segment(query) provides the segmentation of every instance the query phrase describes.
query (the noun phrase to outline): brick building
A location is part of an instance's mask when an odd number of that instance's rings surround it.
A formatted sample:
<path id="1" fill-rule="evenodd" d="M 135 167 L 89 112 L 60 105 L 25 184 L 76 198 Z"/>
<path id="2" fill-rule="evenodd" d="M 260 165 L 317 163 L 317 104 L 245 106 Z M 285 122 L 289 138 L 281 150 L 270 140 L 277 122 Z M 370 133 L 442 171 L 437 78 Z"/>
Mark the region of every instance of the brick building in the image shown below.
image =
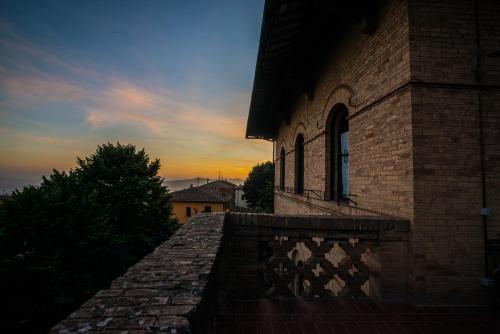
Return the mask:
<path id="1" fill-rule="evenodd" d="M 266 1 L 246 137 L 273 140 L 275 156 L 275 214 L 334 214 L 363 216 L 384 215 L 410 220 L 410 238 L 408 254 L 408 292 L 413 299 L 421 303 L 462 303 L 478 301 L 483 293 L 481 282 L 486 270 L 486 238 L 497 238 L 500 231 L 500 54 L 500 2 L 492 0 L 471 0 L 303 1 Z"/>

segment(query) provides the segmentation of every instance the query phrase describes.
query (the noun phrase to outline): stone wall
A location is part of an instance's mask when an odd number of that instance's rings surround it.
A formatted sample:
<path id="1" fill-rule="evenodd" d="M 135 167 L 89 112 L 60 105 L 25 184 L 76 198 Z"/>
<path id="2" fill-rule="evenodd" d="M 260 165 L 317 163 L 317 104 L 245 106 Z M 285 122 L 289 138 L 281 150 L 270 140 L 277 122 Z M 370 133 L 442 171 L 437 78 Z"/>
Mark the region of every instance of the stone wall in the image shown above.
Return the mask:
<path id="1" fill-rule="evenodd" d="M 216 304 L 217 282 L 214 276 L 217 255 L 222 238 L 224 214 L 200 214 L 190 219 L 167 241 L 132 267 L 124 274 L 112 282 L 110 288 L 99 292 L 68 317 L 53 328 L 50 333 L 64 334 L 75 333 L 154 333 L 158 332 L 169 333 L 214 333 Z"/>
<path id="2" fill-rule="evenodd" d="M 406 270 L 408 233 L 409 226 L 408 221 L 391 219 L 387 217 L 366 217 L 350 218 L 327 216 L 295 216 L 228 213 L 226 224 L 226 236 L 223 243 L 219 269 L 219 301 L 222 308 L 233 299 L 251 299 L 265 297 L 292 297 L 297 296 L 308 297 L 329 296 L 367 298 L 375 300 L 407 299 L 407 274 Z"/>

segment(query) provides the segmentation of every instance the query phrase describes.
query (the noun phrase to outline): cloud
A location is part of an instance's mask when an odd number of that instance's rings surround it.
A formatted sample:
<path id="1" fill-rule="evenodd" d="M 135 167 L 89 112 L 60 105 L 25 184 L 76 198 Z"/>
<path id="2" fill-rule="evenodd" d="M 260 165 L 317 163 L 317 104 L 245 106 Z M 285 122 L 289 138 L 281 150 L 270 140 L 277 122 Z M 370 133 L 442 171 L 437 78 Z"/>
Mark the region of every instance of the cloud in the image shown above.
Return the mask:
<path id="1" fill-rule="evenodd" d="M 88 78 L 104 78 L 106 74 L 86 67 L 74 62 L 70 59 L 62 57 L 52 52 L 49 52 L 39 47 L 16 32 L 14 28 L 6 21 L 0 19 L 0 47 L 5 62 L 8 61 L 9 67 L 14 68 L 27 73 L 42 75 L 47 72 L 43 68 L 51 68 L 66 72 L 67 74 L 79 79 Z"/>
<path id="2" fill-rule="evenodd" d="M 244 138 L 244 118 L 240 115 L 233 115 L 205 107 L 183 100 L 165 88 L 152 89 L 122 80 L 114 80 L 108 88 L 104 90 L 103 94 L 96 99 L 95 104 L 87 109 L 87 122 L 93 129 L 106 128 L 116 125 L 125 124 L 134 124 L 145 127 L 156 135 L 161 137 L 168 133 L 173 134 L 188 134 L 198 136 L 206 134 L 228 140 Z"/>
<path id="3" fill-rule="evenodd" d="M 126 83 L 121 83 L 123 84 L 118 84 L 111 87 L 109 93 L 111 97 L 129 104 L 140 107 L 151 108 L 156 106 L 160 102 L 161 98 L 155 94 L 145 89 L 134 86 Z"/>
<path id="4" fill-rule="evenodd" d="M 176 94 L 164 87 L 149 87 L 143 84 L 104 73 L 82 66 L 60 56 L 42 49 L 20 35 L 5 21 L 0 21 L 1 30 L 0 37 L 0 47 L 6 50 L 10 67 L 6 67 L 0 60 L 0 84 L 11 103 L 24 105 L 45 102 L 79 102 L 84 105 L 85 119 L 92 130 L 103 130 L 122 125 L 145 128 L 161 138 L 167 134 L 171 137 L 182 137 L 189 131 L 199 137 L 203 134 L 211 135 L 214 139 L 229 140 L 238 140 L 244 137 L 245 118 L 240 110 L 250 100 L 247 93 L 242 100 L 238 94 L 230 95 L 226 101 L 218 106 L 203 106 L 186 99 L 188 94 Z M 99 86 L 89 85 L 87 81 L 99 82 Z M 39 66 L 40 62 L 49 66 Z"/>
<path id="5" fill-rule="evenodd" d="M 85 67 L 54 53 L 45 51 L 15 32 L 12 26 L 4 20 L 0 20 L 0 48 L 1 52 L 0 63 L 0 87 L 11 104 L 30 104 L 42 102 L 70 102 L 79 101 L 87 98 L 92 94 L 81 84 L 89 80 L 104 80 L 103 74 L 99 72 Z"/>
<path id="6" fill-rule="evenodd" d="M 23 76 L 6 76 L 1 81 L 1 85 L 2 87 L 11 99 L 21 100 L 26 103 L 27 102 L 32 103 L 42 101 L 78 101 L 87 97 L 87 93 L 86 90 L 64 79 L 54 77 L 46 78 L 42 78 Z"/>
<path id="7" fill-rule="evenodd" d="M 161 157 L 163 164 L 162 174 L 170 177 L 215 176 L 221 169 L 227 177 L 244 177 L 252 165 L 259 161 L 270 159 L 271 146 L 268 142 L 244 140 L 246 116 L 250 99 L 250 92 L 226 92 L 221 101 L 204 104 L 191 95 L 189 86 L 182 92 L 173 91 L 167 87 L 103 72 L 77 64 L 54 53 L 39 48 L 34 44 L 2 26 L 0 21 L 0 48 L 2 52 L 0 63 L 0 120 L 5 127 L 9 123 L 11 128 L 0 129 L 4 144 L 0 146 L 0 166 L 21 170 L 73 166 L 76 155 L 83 156 L 90 154 L 97 145 L 109 141 L 131 142 L 139 147 L 145 147 L 152 157 Z M 71 124 L 71 130 L 67 130 L 64 125 L 51 123 L 54 119 L 58 121 L 68 119 L 82 124 Z M 50 102 L 51 121 L 46 116 L 49 107 L 43 102 Z M 24 125 L 22 130 L 18 128 L 21 119 Z M 57 107 L 58 102 L 62 104 L 62 108 Z"/>
<path id="8" fill-rule="evenodd" d="M 144 127 L 151 131 L 157 135 L 161 135 L 161 131 L 169 124 L 168 115 L 173 106 L 168 100 L 157 94 L 135 84 L 121 80 L 113 80 L 111 84 L 99 95 L 94 98 L 93 104 L 88 107 L 86 111 L 87 113 L 86 120 L 92 129 L 106 129 L 113 126 L 126 124 Z"/>

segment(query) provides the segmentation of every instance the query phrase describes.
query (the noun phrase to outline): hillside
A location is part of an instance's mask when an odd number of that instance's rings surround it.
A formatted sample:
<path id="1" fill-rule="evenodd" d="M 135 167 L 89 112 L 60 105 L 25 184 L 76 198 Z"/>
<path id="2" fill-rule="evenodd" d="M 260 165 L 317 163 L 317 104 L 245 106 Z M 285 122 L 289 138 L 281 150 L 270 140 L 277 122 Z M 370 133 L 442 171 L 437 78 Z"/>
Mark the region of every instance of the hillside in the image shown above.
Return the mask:
<path id="1" fill-rule="evenodd" d="M 212 179 L 202 178 L 198 177 L 198 178 L 185 179 L 175 180 L 166 180 L 164 183 L 165 187 L 166 185 L 170 191 L 175 191 L 187 188 L 191 186 L 191 185 L 196 186 L 200 186 L 209 182 L 214 181 L 217 179 Z M 237 185 L 243 184 L 244 180 L 238 179 L 228 179 L 226 180 Z"/>

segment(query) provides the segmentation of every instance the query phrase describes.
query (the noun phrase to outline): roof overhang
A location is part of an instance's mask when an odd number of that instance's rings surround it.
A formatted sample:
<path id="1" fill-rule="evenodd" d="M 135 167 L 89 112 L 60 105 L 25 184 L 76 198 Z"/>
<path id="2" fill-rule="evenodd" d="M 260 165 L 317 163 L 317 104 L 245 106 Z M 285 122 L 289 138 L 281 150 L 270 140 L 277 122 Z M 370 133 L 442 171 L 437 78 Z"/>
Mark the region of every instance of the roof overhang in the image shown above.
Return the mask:
<path id="1" fill-rule="evenodd" d="M 363 20 L 367 33 L 375 29 L 378 5 L 376 0 L 360 0 L 340 1 L 318 0 L 266 0 L 265 4 L 252 94 L 246 130 L 246 138 L 274 140 L 277 136 L 279 124 L 285 120 L 290 120 L 292 103 L 300 96 L 311 99 L 314 95 L 314 81 L 326 58 L 343 34 L 353 22 Z"/>

